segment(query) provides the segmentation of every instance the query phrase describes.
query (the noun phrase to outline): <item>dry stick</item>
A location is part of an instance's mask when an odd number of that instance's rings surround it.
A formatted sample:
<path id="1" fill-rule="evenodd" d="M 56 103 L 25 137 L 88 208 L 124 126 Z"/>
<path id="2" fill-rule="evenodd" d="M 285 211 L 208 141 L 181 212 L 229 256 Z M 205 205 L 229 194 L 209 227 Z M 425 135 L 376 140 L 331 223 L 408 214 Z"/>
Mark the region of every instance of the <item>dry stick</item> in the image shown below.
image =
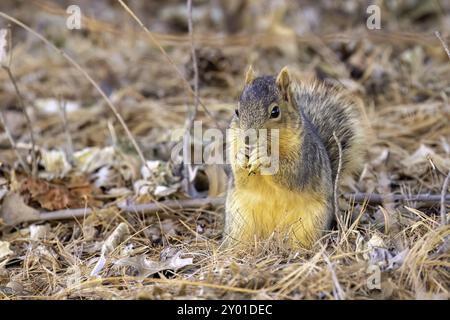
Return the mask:
<path id="1" fill-rule="evenodd" d="M 74 151 L 72 138 L 69 131 L 67 118 L 66 105 L 66 101 L 62 102 L 61 99 L 58 99 L 61 115 L 61 116 L 63 123 L 63 127 L 66 138 L 67 147 L 68 155 L 70 163 L 73 163 L 74 157 Z"/>
<path id="2" fill-rule="evenodd" d="M 100 87 L 86 71 L 70 56 L 62 50 L 57 48 L 56 46 L 43 36 L 26 25 L 20 21 L 14 18 L 3 12 L 0 12 L 0 16 L 14 23 L 23 28 L 34 35 L 55 51 L 58 52 L 83 75 L 94 87 L 100 94 L 114 114 L 124 129 L 128 137 L 132 143 L 140 158 L 143 164 L 146 165 L 146 162 L 143 154 L 141 150 L 129 129 L 121 116 L 111 101 L 103 91 Z"/>
<path id="3" fill-rule="evenodd" d="M 180 200 L 168 200 L 164 201 L 144 204 L 128 205 L 122 205 L 117 207 L 125 213 L 135 213 L 137 212 L 146 215 L 154 214 L 169 209 L 175 210 L 200 208 L 208 206 L 215 207 L 219 207 L 224 204 L 224 198 L 217 197 L 213 198 L 204 198 Z M 26 222 L 37 221 L 43 220 L 44 221 L 59 220 L 79 218 L 83 218 L 86 217 L 94 212 L 94 210 L 90 208 L 79 208 L 77 209 L 67 209 L 49 212 L 40 212 L 34 216 L 26 220 Z M 24 220 L 19 222 L 25 222 Z"/>
<path id="4" fill-rule="evenodd" d="M 181 71 L 176 65 L 161 45 L 156 39 L 151 32 L 142 22 L 135 14 L 122 0 L 117 0 L 123 7 L 139 25 L 143 29 L 150 39 L 152 43 L 156 46 L 174 69 L 182 80 L 185 85 L 190 93 L 196 98 L 198 102 L 202 107 L 204 111 L 215 123 L 218 128 L 219 126 L 217 121 L 212 115 L 207 108 L 200 99 L 196 93 L 195 93 L 190 84 L 186 79 Z"/>
<path id="5" fill-rule="evenodd" d="M 441 224 L 443 226 L 447 224 L 447 217 L 445 201 L 446 199 L 446 194 L 448 189 L 450 178 L 450 170 L 447 176 L 444 181 L 441 193 L 440 204 Z"/>
<path id="6" fill-rule="evenodd" d="M 118 208 L 125 213 L 135 213 L 137 212 L 146 215 L 153 214 L 167 210 L 196 209 L 209 206 L 213 208 L 217 208 L 223 206 L 225 202 L 224 197 L 212 197 L 208 198 L 204 198 L 177 200 L 169 200 L 144 204 L 119 205 Z M 90 208 L 79 208 L 77 209 L 70 209 L 48 212 L 39 212 L 33 217 L 20 222 L 38 221 L 42 220 L 46 221 L 78 218 L 82 218 L 86 217 L 94 212 L 94 210 Z M 381 203 L 386 199 L 385 195 L 358 193 L 356 194 L 344 194 L 345 198 L 352 199 L 357 202 L 368 202 Z M 403 195 L 394 195 L 389 199 L 396 199 L 406 201 L 421 201 L 435 203 L 439 203 L 442 195 L 422 195 L 413 195 L 408 197 Z M 450 195 L 446 195 L 445 200 L 446 202 L 450 202 Z"/>
<path id="7" fill-rule="evenodd" d="M 338 191 L 339 183 L 340 173 L 342 169 L 342 149 L 341 144 L 335 133 L 336 132 L 333 132 L 333 136 L 335 140 L 338 147 L 339 155 L 339 159 L 338 166 L 334 183 L 334 213 L 338 223 L 341 229 L 342 232 L 343 230 L 343 226 L 341 220 L 339 216 L 338 203 Z"/>
<path id="8" fill-rule="evenodd" d="M 187 0 L 188 22 L 188 26 L 191 44 L 191 49 L 192 61 L 194 72 L 194 93 L 195 91 L 194 100 L 194 104 L 193 108 L 189 113 L 189 108 L 188 106 L 187 119 L 187 125 L 186 132 L 190 137 L 194 121 L 196 117 L 198 108 L 198 69 L 196 56 L 196 52 L 194 42 L 193 30 L 192 13 L 192 0 Z M 189 194 L 191 194 L 191 187 L 192 189 L 191 181 L 191 177 L 190 164 L 187 162 L 184 165 L 187 182 L 187 189 Z M 184 150 L 190 150 L 191 146 L 189 144 L 190 139 L 184 139 Z M 187 161 L 191 160 L 186 158 Z"/>
<path id="9" fill-rule="evenodd" d="M 333 290 L 335 297 L 336 300 L 345 300 L 345 294 L 339 282 L 335 271 L 331 262 L 325 252 L 324 251 L 322 255 L 325 261 L 329 268 L 334 286 L 334 290 Z"/>
<path id="10" fill-rule="evenodd" d="M 450 60 L 450 51 L 448 47 L 444 41 L 441 37 L 441 36 L 439 31 L 435 31 L 435 34 L 437 38 L 438 38 L 442 45 Z"/>
<path id="11" fill-rule="evenodd" d="M 344 194 L 345 199 L 349 199 L 359 203 L 366 202 L 373 204 L 380 204 L 386 201 L 411 201 L 429 203 L 439 203 L 443 200 L 445 202 L 450 202 L 450 195 L 446 195 L 443 199 L 442 195 L 430 194 L 401 195 L 389 194 L 384 195 L 380 194 L 359 193 L 348 193 Z"/>
<path id="12" fill-rule="evenodd" d="M 193 115 L 191 115 L 192 119 L 195 118 L 197 112 L 199 101 L 198 89 L 199 85 L 198 67 L 197 63 L 196 50 L 194 40 L 194 36 L 192 16 L 192 0 L 187 0 L 188 14 L 188 26 L 190 38 L 192 60 L 194 72 L 194 95 L 195 97 L 194 108 L 195 106 Z"/>
<path id="13" fill-rule="evenodd" d="M 2 65 L 2 67 L 7 73 L 14 87 L 17 97 L 18 97 L 19 105 L 26 119 L 27 124 L 29 132 L 30 132 L 30 137 L 32 148 L 32 171 L 31 173 L 33 177 L 36 177 L 37 173 L 37 163 L 36 150 L 35 146 L 36 146 L 33 132 L 31 120 L 26 109 L 23 98 L 20 92 L 16 81 L 11 71 L 10 67 L 6 65 Z"/>
<path id="14" fill-rule="evenodd" d="M 31 175 L 31 171 L 28 165 L 24 160 L 20 154 L 18 150 L 14 140 L 9 129 L 6 124 L 3 114 L 4 113 L 0 111 L 0 120 L 4 128 L 7 137 L 19 161 L 25 172 L 29 175 Z"/>
<path id="15" fill-rule="evenodd" d="M 449 183 L 450 177 L 450 172 L 449 172 L 446 178 L 445 178 L 441 193 L 440 209 L 441 219 L 441 225 L 443 225 L 447 224 L 447 218 L 445 202 L 446 200 L 446 195 Z M 441 37 L 439 31 L 435 31 L 435 34 L 437 38 L 438 38 L 442 45 L 450 60 L 450 51 L 447 45 Z"/>

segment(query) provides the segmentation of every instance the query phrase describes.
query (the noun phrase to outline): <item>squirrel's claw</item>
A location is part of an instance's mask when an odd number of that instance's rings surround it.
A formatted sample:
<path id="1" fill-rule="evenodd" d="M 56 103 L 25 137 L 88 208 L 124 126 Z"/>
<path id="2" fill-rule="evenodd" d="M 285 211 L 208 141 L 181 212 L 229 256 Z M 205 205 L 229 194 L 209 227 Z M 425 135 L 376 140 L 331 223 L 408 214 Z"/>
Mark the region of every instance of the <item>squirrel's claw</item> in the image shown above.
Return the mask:
<path id="1" fill-rule="evenodd" d="M 253 174 L 255 175 L 260 171 L 261 167 L 270 167 L 270 157 L 264 156 L 262 157 L 260 157 L 252 161 L 250 160 L 247 166 L 249 172 L 249 176 Z"/>
<path id="2" fill-rule="evenodd" d="M 243 169 L 249 168 L 248 167 L 248 163 L 249 157 L 244 151 L 240 150 L 239 150 L 236 156 L 236 162 L 239 167 Z"/>
<path id="3" fill-rule="evenodd" d="M 256 174 L 259 169 L 261 165 L 262 164 L 257 161 L 253 162 L 250 166 L 249 171 L 249 176 L 252 175 L 256 175 Z"/>

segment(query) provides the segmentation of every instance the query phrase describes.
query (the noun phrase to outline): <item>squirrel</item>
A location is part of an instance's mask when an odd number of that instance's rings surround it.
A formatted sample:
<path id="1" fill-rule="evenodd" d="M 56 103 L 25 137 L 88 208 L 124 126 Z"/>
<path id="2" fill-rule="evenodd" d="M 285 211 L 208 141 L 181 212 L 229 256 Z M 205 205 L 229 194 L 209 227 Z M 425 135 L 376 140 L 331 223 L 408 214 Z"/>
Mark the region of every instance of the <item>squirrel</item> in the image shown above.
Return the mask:
<path id="1" fill-rule="evenodd" d="M 245 75 L 245 85 L 229 127 L 229 141 L 232 146 L 229 150 L 229 158 L 232 174 L 228 186 L 225 204 L 224 244 L 248 243 L 260 239 L 267 239 L 276 234 L 280 235 L 292 245 L 309 249 L 330 227 L 335 218 L 334 205 L 335 198 L 334 185 L 336 177 L 339 171 L 339 181 L 360 172 L 363 166 L 365 151 L 365 125 L 362 117 L 363 113 L 352 98 L 339 88 L 325 84 L 317 80 L 297 81 L 285 66 L 277 76 L 264 76 L 256 77 L 251 65 Z M 275 157 L 262 156 L 258 146 L 250 153 L 250 141 L 244 133 L 252 129 L 261 133 L 260 129 L 266 129 L 269 137 L 277 129 L 278 149 L 277 170 L 270 174 L 264 174 L 262 170 L 268 166 L 268 160 Z"/>

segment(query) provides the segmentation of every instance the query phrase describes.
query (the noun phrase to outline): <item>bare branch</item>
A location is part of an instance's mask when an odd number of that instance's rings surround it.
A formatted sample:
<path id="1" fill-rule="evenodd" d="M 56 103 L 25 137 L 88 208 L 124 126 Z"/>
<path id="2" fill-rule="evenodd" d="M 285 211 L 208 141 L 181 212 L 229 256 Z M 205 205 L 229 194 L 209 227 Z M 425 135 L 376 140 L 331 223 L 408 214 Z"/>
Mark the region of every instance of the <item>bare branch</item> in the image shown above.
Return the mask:
<path id="1" fill-rule="evenodd" d="M 386 201 L 401 201 L 405 202 L 408 201 L 413 202 L 436 203 L 440 203 L 442 199 L 445 202 L 450 202 L 450 195 L 446 195 L 443 199 L 441 195 L 431 194 L 426 194 L 404 195 L 384 194 L 358 193 L 347 193 L 343 195 L 347 199 L 352 200 L 359 203 L 366 202 L 373 204 L 381 204 Z"/>
<path id="2" fill-rule="evenodd" d="M 177 200 L 167 200 L 159 202 L 155 202 L 144 204 L 133 204 L 119 205 L 118 208 L 125 213 L 140 213 L 145 215 L 149 215 L 170 210 L 180 210 L 204 208 L 204 207 L 217 208 L 223 206 L 225 202 L 224 197 L 209 197 L 204 198 Z M 94 210 L 90 208 L 78 208 L 76 209 L 68 209 L 50 212 L 41 211 L 36 215 L 15 223 L 35 221 L 44 221 L 68 219 L 83 218 L 93 213 Z M 392 195 L 389 199 L 403 201 L 414 201 L 438 204 L 441 199 L 441 195 L 427 194 L 418 194 L 416 195 Z M 370 202 L 374 204 L 379 204 L 386 200 L 386 196 L 380 194 L 354 193 L 344 194 L 345 198 L 359 202 Z M 446 195 L 444 201 L 450 203 L 450 195 Z"/>
<path id="3" fill-rule="evenodd" d="M 127 205 L 119 206 L 119 208 L 122 212 L 129 213 L 140 213 L 145 215 L 149 215 L 170 210 L 195 209 L 206 207 L 218 207 L 224 205 L 224 199 L 218 197 L 216 198 L 209 198 L 178 200 L 169 200 L 145 204 Z M 54 211 L 50 212 L 42 211 L 36 213 L 25 217 L 21 216 L 13 221 L 9 221 L 3 217 L 5 224 L 16 224 L 24 222 L 61 220 L 70 219 L 85 218 L 94 212 L 94 209 L 88 208 L 75 208 L 73 209 L 67 209 Z"/>

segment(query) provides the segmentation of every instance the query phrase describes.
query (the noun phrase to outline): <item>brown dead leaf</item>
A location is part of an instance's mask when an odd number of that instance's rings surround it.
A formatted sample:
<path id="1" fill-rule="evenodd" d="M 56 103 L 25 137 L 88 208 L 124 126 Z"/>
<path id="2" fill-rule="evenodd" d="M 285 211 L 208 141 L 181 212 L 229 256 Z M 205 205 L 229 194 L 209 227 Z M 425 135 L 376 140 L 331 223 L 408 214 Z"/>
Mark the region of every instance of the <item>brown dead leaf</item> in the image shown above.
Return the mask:
<path id="1" fill-rule="evenodd" d="M 39 204 L 40 207 L 49 210 L 59 210 L 67 208 L 78 208 L 86 206 L 98 206 L 102 204 L 93 198 L 94 189 L 90 185 L 76 180 L 66 184 L 53 183 L 38 179 L 28 178 L 21 182 L 19 191 L 24 198 L 26 202 L 30 204 L 34 202 Z"/>
<path id="2" fill-rule="evenodd" d="M 22 222 L 28 221 L 35 220 L 39 218 L 39 211 L 26 205 L 23 199 L 19 194 L 13 192 L 9 192 L 4 198 L 0 211 L 0 217 L 6 225 L 15 225 Z"/>

